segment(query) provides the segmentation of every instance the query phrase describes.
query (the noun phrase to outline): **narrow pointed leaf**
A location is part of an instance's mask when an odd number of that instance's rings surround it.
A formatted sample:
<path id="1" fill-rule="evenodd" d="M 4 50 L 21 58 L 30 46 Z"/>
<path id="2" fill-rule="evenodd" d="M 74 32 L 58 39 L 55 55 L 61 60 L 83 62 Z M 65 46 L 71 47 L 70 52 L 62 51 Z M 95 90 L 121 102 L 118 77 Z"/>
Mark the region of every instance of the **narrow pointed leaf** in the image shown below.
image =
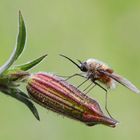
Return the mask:
<path id="1" fill-rule="evenodd" d="M 37 120 L 40 120 L 38 112 L 36 108 L 33 103 L 29 100 L 29 98 L 24 92 L 19 89 L 9 88 L 0 87 L 0 89 L 3 93 L 12 97 L 25 104 L 31 111 Z"/>
<path id="2" fill-rule="evenodd" d="M 26 31 L 24 21 L 20 11 L 19 12 L 19 31 L 17 39 L 17 43 L 15 48 L 9 59 L 7 61 L 0 69 L 0 75 L 8 69 L 14 62 L 19 56 L 22 52 L 24 48 L 25 44 L 26 36 Z"/>
<path id="3" fill-rule="evenodd" d="M 19 10 L 19 33 L 17 39 L 17 44 L 16 51 L 15 60 L 19 57 L 23 50 L 25 46 L 26 36 L 26 29 L 25 24 L 21 13 Z"/>
<path id="4" fill-rule="evenodd" d="M 25 64 L 13 67 L 15 68 L 13 69 L 19 69 L 25 71 L 26 71 L 30 69 L 42 61 L 47 55 L 46 53 L 45 55 L 44 55 L 40 57 Z"/>

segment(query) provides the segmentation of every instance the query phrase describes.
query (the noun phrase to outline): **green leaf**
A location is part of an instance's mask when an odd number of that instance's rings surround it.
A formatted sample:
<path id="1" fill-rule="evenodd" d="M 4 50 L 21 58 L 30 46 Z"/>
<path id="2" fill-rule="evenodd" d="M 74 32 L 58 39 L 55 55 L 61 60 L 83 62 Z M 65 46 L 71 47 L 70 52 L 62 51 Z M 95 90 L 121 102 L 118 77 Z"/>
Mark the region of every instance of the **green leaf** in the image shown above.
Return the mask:
<path id="1" fill-rule="evenodd" d="M 25 71 L 26 71 L 30 69 L 42 61 L 47 55 L 46 53 L 45 55 L 44 55 L 40 57 L 25 64 L 13 67 L 15 68 L 13 69 L 19 69 Z"/>
<path id="2" fill-rule="evenodd" d="M 20 11 L 19 12 L 19 32 L 18 34 L 16 46 L 13 52 L 10 57 L 7 61 L 0 69 L 0 75 L 4 72 L 13 64 L 16 59 L 17 61 L 18 56 L 19 57 L 23 50 L 25 45 L 26 35 L 26 30 L 23 18 Z"/>
<path id="3" fill-rule="evenodd" d="M 0 87 L 0 91 L 3 91 L 1 92 L 12 97 L 25 104 L 31 111 L 37 120 L 40 120 L 38 112 L 36 108 L 32 102 L 31 102 L 29 98 L 24 92 L 19 89 L 13 88 L 4 87 Z"/>
<path id="4" fill-rule="evenodd" d="M 19 10 L 19 33 L 17 39 L 17 43 L 15 56 L 15 60 L 19 57 L 23 50 L 25 46 L 26 36 L 26 29 L 25 24 L 21 13 Z"/>

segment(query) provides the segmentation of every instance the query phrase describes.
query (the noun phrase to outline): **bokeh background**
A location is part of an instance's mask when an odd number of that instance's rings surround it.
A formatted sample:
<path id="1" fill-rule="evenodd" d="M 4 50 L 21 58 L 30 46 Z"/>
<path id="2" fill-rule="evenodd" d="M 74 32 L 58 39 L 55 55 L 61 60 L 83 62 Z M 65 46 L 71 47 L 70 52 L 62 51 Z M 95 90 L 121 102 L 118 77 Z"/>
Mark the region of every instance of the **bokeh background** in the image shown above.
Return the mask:
<path id="1" fill-rule="evenodd" d="M 28 0 L 0 0 L 0 65 L 2 65 L 8 58 L 14 47 L 17 33 L 18 31 L 18 10 L 21 9 L 27 28 L 27 37 L 26 48 L 23 54 L 17 62 L 17 64 L 23 63 L 35 58 L 43 54 L 48 53 L 48 57 L 40 64 L 35 68 L 30 71 L 33 72 L 44 71 L 63 75 L 70 75 L 79 71 L 75 66 L 59 56 L 57 54 L 64 54 L 74 59 L 79 59 L 82 61 L 92 57 L 96 58 L 105 62 L 110 66 L 118 73 L 126 77 L 138 87 L 140 88 L 140 0 L 83 0 L 42 0 L 38 1 Z M 110 128 L 102 125 L 98 125 L 93 127 L 88 127 L 83 124 L 59 115 L 45 109 L 36 104 L 37 107 L 40 114 L 41 121 L 39 123 L 27 108 L 22 104 L 11 98 L 6 96 L 1 93 L 0 98 L 0 140 L 39 140 L 37 139 L 46 140 L 89 140 L 93 139 L 122 140 L 126 139 L 131 140 L 133 139 L 138 140 L 140 137 L 140 96 L 133 93 L 124 87 L 119 85 L 117 89 L 109 91 L 108 107 L 112 116 L 120 122 L 116 128 Z M 104 91 L 97 87 L 88 94 L 99 101 L 104 110 Z M 68 81 L 77 86 L 84 79 L 75 78 Z"/>

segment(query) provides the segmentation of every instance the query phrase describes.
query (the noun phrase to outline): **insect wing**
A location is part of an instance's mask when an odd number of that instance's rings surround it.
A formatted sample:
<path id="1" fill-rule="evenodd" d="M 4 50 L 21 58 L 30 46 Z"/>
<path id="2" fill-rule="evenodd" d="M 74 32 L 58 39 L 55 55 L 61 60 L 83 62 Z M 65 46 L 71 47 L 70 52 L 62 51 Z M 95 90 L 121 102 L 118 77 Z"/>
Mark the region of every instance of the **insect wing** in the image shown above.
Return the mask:
<path id="1" fill-rule="evenodd" d="M 126 87 L 132 91 L 136 93 L 140 93 L 140 90 L 135 87 L 130 81 L 123 77 L 115 73 L 113 73 L 111 74 L 105 71 L 101 70 L 98 71 L 110 77 L 119 83 Z"/>

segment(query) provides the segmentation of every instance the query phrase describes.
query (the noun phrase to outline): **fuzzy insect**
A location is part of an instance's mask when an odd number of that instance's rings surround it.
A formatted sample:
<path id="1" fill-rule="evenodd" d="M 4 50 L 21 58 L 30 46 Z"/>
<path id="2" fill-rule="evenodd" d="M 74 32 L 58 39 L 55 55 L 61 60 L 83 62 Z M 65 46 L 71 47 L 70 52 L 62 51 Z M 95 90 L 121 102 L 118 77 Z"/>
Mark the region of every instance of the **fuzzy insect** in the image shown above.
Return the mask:
<path id="1" fill-rule="evenodd" d="M 78 87 L 85 83 L 86 81 L 90 80 L 95 84 L 90 90 L 96 85 L 97 85 L 101 88 L 107 93 L 107 90 L 108 89 L 113 88 L 115 88 L 117 82 L 121 84 L 126 87 L 132 91 L 136 93 L 140 93 L 140 90 L 128 80 L 125 78 L 117 74 L 107 65 L 101 61 L 92 58 L 85 61 L 86 62 L 80 62 L 82 61 L 78 60 L 80 64 L 79 65 L 71 59 L 68 57 L 61 54 L 59 55 L 69 60 L 70 61 L 80 69 L 83 73 L 81 74 L 75 74 L 71 76 L 68 77 L 68 79 L 69 79 L 75 76 L 80 76 L 86 78 L 86 80 L 78 86 Z M 109 112 L 108 112 L 107 105 L 107 95 L 106 93 L 106 100 L 105 107 L 108 113 L 111 116 Z M 107 87 L 108 88 L 107 89 L 105 88 L 102 86 L 97 82 L 95 81 L 98 81 Z M 86 89 L 90 87 L 89 85 Z"/>

